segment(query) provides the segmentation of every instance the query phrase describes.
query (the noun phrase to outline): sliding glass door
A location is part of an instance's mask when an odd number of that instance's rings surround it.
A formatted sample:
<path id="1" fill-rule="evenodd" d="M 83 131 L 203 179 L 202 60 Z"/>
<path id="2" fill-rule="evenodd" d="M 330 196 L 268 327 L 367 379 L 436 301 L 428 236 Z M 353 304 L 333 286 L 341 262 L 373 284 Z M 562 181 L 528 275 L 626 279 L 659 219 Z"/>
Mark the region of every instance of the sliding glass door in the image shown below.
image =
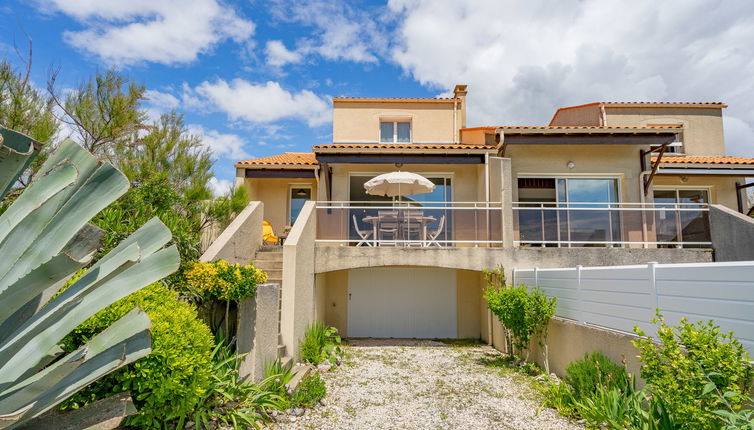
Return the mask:
<path id="1" fill-rule="evenodd" d="M 565 215 L 565 220 L 561 219 L 561 240 L 572 242 L 572 246 L 583 246 L 590 242 L 612 242 L 621 241 L 620 228 L 620 211 L 608 209 L 615 206 L 611 203 L 619 203 L 617 179 L 605 178 L 586 179 L 578 178 L 563 178 L 557 180 L 557 197 L 559 206 L 570 208 L 566 211 L 561 211 L 561 218 Z"/>
<path id="2" fill-rule="evenodd" d="M 533 208 L 518 210 L 519 241 L 531 243 L 538 243 L 544 246 L 604 246 L 605 243 L 621 241 L 620 225 L 621 221 L 619 210 L 608 210 L 619 202 L 619 181 L 615 178 L 582 178 L 576 177 L 544 178 L 531 177 L 518 179 L 519 202 L 522 208 Z"/>

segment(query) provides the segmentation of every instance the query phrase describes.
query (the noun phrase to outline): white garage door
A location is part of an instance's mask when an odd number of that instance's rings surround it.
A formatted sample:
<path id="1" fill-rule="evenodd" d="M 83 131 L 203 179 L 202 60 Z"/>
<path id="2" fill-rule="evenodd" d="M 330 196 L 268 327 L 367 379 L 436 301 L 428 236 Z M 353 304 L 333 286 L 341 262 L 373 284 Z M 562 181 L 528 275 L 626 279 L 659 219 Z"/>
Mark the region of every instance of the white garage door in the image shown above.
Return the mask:
<path id="1" fill-rule="evenodd" d="M 357 269 L 349 271 L 348 282 L 349 303 L 348 308 L 348 337 L 399 338 L 457 338 L 456 301 L 456 271 L 448 269 L 412 268 L 388 268 Z"/>

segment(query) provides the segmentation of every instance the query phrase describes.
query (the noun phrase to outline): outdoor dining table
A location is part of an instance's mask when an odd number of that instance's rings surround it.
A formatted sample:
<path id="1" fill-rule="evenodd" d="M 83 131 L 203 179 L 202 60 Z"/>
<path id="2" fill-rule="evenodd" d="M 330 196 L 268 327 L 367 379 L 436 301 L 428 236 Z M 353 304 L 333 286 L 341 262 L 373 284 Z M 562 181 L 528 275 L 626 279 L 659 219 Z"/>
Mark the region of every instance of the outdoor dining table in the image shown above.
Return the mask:
<path id="1" fill-rule="evenodd" d="M 379 228 L 381 223 L 386 222 L 384 223 L 398 224 L 399 228 L 398 231 L 402 232 L 405 225 L 419 225 L 421 233 L 421 240 L 424 241 L 427 239 L 427 225 L 437 221 L 437 217 L 421 215 L 417 216 L 409 216 L 408 218 L 399 216 L 377 216 L 373 215 L 362 218 L 362 221 L 372 224 L 373 236 L 375 243 L 379 240 L 378 235 Z"/>

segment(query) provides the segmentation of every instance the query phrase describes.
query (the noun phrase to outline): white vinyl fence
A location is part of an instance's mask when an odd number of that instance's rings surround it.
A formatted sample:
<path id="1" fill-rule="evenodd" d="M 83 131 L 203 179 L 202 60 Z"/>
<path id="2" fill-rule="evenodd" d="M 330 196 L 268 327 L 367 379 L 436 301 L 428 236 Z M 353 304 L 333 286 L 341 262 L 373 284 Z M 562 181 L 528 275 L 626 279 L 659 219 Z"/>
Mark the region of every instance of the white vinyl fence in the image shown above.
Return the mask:
<path id="1" fill-rule="evenodd" d="M 676 324 L 683 316 L 693 322 L 713 319 L 723 332 L 733 331 L 749 352 L 754 354 L 754 261 L 740 262 L 674 264 L 649 263 L 645 265 L 543 269 L 520 269 L 514 271 L 514 284 L 537 285 L 549 296 L 557 298 L 557 316 L 631 333 L 635 324 L 651 335 L 655 334 L 654 327 L 649 321 L 654 315 L 656 308 L 660 308 L 668 323 Z"/>

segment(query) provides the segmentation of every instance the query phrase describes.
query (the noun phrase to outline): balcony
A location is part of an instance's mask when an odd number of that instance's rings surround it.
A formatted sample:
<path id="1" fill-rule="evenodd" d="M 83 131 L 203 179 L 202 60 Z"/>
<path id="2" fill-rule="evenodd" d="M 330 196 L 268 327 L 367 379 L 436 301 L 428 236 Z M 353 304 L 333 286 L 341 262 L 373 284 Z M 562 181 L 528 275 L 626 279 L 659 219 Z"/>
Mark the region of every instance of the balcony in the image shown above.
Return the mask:
<path id="1" fill-rule="evenodd" d="M 708 205 L 692 203 L 660 204 L 516 202 L 509 208 L 503 208 L 500 203 L 472 202 L 395 202 L 321 201 L 316 203 L 316 242 L 325 245 L 376 247 L 381 246 L 406 247 L 503 247 L 504 218 L 512 219 L 513 247 L 615 247 L 638 248 L 711 248 Z"/>
<path id="2" fill-rule="evenodd" d="M 320 201 L 316 203 L 317 243 L 357 246 L 402 246 L 411 247 L 502 246 L 502 209 L 500 203 L 468 202 L 357 202 L 353 201 L 327 202 Z"/>
<path id="3" fill-rule="evenodd" d="M 514 244 L 518 246 L 599 247 L 712 247 L 709 224 L 709 208 L 707 204 L 689 203 L 638 204 L 626 203 L 538 203 L 521 202 L 513 204 L 514 236 Z"/>

